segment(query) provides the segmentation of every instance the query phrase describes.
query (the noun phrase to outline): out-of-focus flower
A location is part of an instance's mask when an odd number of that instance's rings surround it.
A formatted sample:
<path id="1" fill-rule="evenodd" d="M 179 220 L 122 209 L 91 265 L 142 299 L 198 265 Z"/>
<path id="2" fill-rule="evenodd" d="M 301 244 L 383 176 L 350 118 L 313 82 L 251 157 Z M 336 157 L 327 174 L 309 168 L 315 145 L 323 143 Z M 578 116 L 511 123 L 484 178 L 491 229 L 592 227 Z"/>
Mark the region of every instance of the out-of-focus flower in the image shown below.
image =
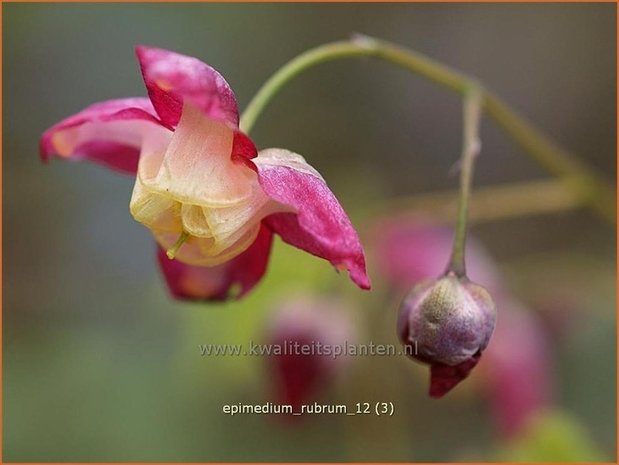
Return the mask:
<path id="1" fill-rule="evenodd" d="M 345 366 L 349 358 L 345 353 L 345 344 L 353 342 L 356 336 L 355 326 L 352 320 L 346 303 L 339 299 L 313 296 L 300 296 L 294 299 L 290 298 L 279 306 L 272 315 L 266 338 L 271 345 L 272 354 L 267 359 L 273 374 L 273 386 L 277 403 L 292 405 L 295 411 L 299 411 L 302 405 L 317 399 L 323 391 L 333 382 L 335 377 Z"/>
<path id="2" fill-rule="evenodd" d="M 460 278 L 451 273 L 440 278 L 423 282 L 415 286 L 401 304 L 398 322 L 398 333 L 403 344 L 408 348 L 407 353 L 416 359 L 431 366 L 430 397 L 440 398 L 466 377 L 478 362 L 494 330 L 496 319 L 496 312 L 494 303 L 486 290 L 465 278 Z"/>
<path id="3" fill-rule="evenodd" d="M 531 305 L 539 316 L 550 336 L 560 342 L 564 342 L 570 338 L 576 331 L 580 331 L 590 320 L 587 319 L 587 312 L 578 311 L 584 306 L 578 296 L 578 290 L 573 293 L 574 289 L 569 289 L 562 288 L 558 289 L 554 286 L 546 287 L 547 291 L 532 298 Z"/>
<path id="4" fill-rule="evenodd" d="M 273 233 L 279 234 L 285 242 L 331 262 L 336 268 L 348 270 L 353 281 L 363 289 L 369 288 L 362 248 L 357 234 L 344 211 L 320 174 L 299 155 L 283 149 L 267 149 L 257 152 L 253 142 L 238 129 L 239 116 L 235 97 L 224 78 L 214 69 L 197 59 L 161 49 L 138 46 L 137 54 L 149 97 L 114 100 L 95 104 L 53 126 L 44 133 L 41 140 L 41 158 L 87 159 L 137 176 L 129 208 L 132 216 L 151 230 L 160 248 L 177 261 L 166 261 L 160 249 L 159 262 L 172 293 L 176 298 L 213 300 L 228 298 L 231 287 L 239 288 L 239 296 L 245 294 L 260 280 L 266 269 Z"/>
<path id="5" fill-rule="evenodd" d="M 485 387 L 490 394 L 489 398 L 494 414 L 495 421 L 503 437 L 513 437 L 525 430 L 530 420 L 540 411 L 551 404 L 552 393 L 551 352 L 548 335 L 539 317 L 525 306 L 512 298 L 507 297 L 501 300 L 501 316 L 498 320 L 492 345 L 486 352 L 479 369 L 485 374 Z"/>
<path id="6" fill-rule="evenodd" d="M 396 217 L 379 220 L 373 229 L 373 243 L 377 251 L 375 258 L 377 269 L 392 288 L 402 292 L 408 291 L 412 285 L 424 280 L 434 278 L 444 273 L 446 264 L 450 257 L 453 231 L 422 219 L 409 217 L 405 219 Z M 468 237 L 466 246 L 467 274 L 472 281 L 480 283 L 495 297 L 504 291 L 500 272 L 487 252 L 474 237 Z"/>
<path id="7" fill-rule="evenodd" d="M 552 403 L 553 382 L 552 377 L 552 363 L 548 339 L 540 319 L 510 295 L 492 258 L 474 238 L 468 238 L 466 251 L 467 273 L 474 281 L 482 283 L 491 292 L 500 311 L 492 343 L 487 347 L 479 367 L 483 382 L 478 385 L 487 393 L 494 417 L 504 435 L 513 435 L 520 431 L 532 416 Z M 413 283 L 420 283 L 442 273 L 451 251 L 452 233 L 447 229 L 422 220 L 393 218 L 380 221 L 375 230 L 381 232 L 374 235 L 375 257 L 379 274 L 384 277 L 392 288 L 403 291 Z M 443 371 L 447 375 L 459 375 L 454 367 L 435 368 L 434 376 Z M 461 373 L 470 367 L 466 364 L 459 368 Z"/>

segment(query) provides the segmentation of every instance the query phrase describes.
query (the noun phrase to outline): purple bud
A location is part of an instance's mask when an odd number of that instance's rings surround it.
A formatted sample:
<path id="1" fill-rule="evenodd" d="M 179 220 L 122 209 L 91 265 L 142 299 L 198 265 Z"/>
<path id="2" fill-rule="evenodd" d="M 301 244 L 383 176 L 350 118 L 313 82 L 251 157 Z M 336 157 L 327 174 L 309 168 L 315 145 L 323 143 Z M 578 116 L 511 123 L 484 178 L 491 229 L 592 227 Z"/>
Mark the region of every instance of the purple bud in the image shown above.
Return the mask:
<path id="1" fill-rule="evenodd" d="M 488 292 L 482 287 L 472 282 L 465 277 L 458 277 L 452 272 L 438 279 L 425 281 L 415 286 L 401 304 L 398 322 L 398 332 L 402 342 L 406 346 L 408 354 L 419 361 L 431 365 L 431 377 L 430 396 L 438 398 L 445 394 L 466 377 L 477 363 L 493 332 L 496 320 L 496 312 L 494 303 Z"/>

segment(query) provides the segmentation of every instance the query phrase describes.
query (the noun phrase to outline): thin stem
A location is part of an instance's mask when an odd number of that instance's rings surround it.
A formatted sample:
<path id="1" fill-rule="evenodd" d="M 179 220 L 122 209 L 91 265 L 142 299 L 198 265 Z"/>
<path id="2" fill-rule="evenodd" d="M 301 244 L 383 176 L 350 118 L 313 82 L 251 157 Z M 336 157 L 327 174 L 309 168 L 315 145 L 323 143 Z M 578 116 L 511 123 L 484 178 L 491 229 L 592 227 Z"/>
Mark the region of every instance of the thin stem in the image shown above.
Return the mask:
<path id="1" fill-rule="evenodd" d="M 352 40 L 331 43 L 306 51 L 286 64 L 268 79 L 248 105 L 241 119 L 241 128 L 246 132 L 251 132 L 257 120 L 273 97 L 291 80 L 306 70 L 322 63 L 338 59 L 358 57 L 374 57 L 394 64 L 411 72 L 425 77 L 461 95 L 465 95 L 470 88 L 476 84 L 476 80 L 418 53 L 390 43 L 365 36 L 355 36 Z M 604 218 L 612 223 L 616 222 L 615 190 L 594 170 L 571 154 L 561 149 L 493 94 L 485 91 L 483 95 L 483 110 L 540 165 L 552 174 L 560 178 L 568 188 Z"/>
<path id="2" fill-rule="evenodd" d="M 465 95 L 463 110 L 463 145 L 460 163 L 460 188 L 457 220 L 451 257 L 448 270 L 460 277 L 466 276 L 465 257 L 465 245 L 467 225 L 468 210 L 473 174 L 475 160 L 480 150 L 479 129 L 483 99 L 482 92 L 479 88 L 473 88 Z"/>
<path id="3" fill-rule="evenodd" d="M 189 237 L 189 234 L 185 231 L 183 231 L 179 237 L 174 245 L 166 251 L 166 254 L 169 259 L 172 260 L 174 259 L 180 248 L 186 241 Z"/>
<path id="4" fill-rule="evenodd" d="M 255 95 L 246 108 L 241 117 L 240 129 L 248 134 L 253 128 L 258 118 L 272 99 L 288 82 L 308 69 L 322 63 L 339 59 L 366 56 L 379 54 L 375 47 L 367 47 L 351 41 L 342 41 L 327 44 L 304 52 L 287 63 L 267 80 Z"/>
<path id="5" fill-rule="evenodd" d="M 614 188 L 586 163 L 559 147 L 551 140 L 512 110 L 507 104 L 491 93 L 486 93 L 484 104 L 485 110 L 506 133 L 510 136 L 540 165 L 549 172 L 563 181 L 567 188 L 574 192 L 582 199 L 583 203 L 591 207 L 606 220 L 612 223 L 616 223 L 616 193 Z"/>
<path id="6" fill-rule="evenodd" d="M 294 58 L 274 73 L 263 85 L 252 99 L 241 116 L 240 128 L 245 132 L 249 133 L 260 115 L 273 98 L 288 82 L 308 69 L 320 64 L 339 59 L 361 57 L 374 57 L 390 62 L 443 85 L 454 91 L 464 94 L 473 80 L 458 72 L 413 51 L 363 35 L 358 34 L 348 41 L 333 42 L 309 50 Z"/>

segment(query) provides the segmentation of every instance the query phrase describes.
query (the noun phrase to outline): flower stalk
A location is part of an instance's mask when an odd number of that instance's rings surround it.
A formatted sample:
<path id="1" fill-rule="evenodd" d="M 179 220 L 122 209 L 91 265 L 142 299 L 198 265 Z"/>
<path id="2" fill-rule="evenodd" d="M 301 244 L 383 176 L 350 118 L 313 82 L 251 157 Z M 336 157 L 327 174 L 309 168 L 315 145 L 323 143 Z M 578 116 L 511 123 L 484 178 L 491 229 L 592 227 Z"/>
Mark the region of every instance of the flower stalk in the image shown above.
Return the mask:
<path id="1" fill-rule="evenodd" d="M 463 147 L 460 162 L 460 190 L 457 220 L 451 257 L 447 271 L 452 272 L 459 277 L 466 276 L 465 257 L 465 246 L 469 201 L 475 160 L 479 152 L 481 145 L 479 138 L 479 129 L 483 99 L 483 93 L 479 87 L 472 87 L 465 97 L 464 102 Z"/>
<path id="2" fill-rule="evenodd" d="M 374 57 L 396 65 L 430 80 L 464 96 L 477 84 L 475 80 L 421 54 L 388 42 L 357 34 L 351 40 L 329 43 L 307 51 L 294 58 L 273 74 L 258 91 L 242 115 L 240 128 L 249 134 L 256 122 L 273 97 L 290 81 L 307 70 L 320 64 L 339 59 L 361 57 Z M 614 224 L 616 220 L 615 189 L 595 171 L 584 162 L 559 147 L 541 132 L 536 129 L 499 98 L 487 90 L 482 90 L 483 110 L 535 161 L 543 168 L 561 180 L 567 188 L 603 218 Z"/>

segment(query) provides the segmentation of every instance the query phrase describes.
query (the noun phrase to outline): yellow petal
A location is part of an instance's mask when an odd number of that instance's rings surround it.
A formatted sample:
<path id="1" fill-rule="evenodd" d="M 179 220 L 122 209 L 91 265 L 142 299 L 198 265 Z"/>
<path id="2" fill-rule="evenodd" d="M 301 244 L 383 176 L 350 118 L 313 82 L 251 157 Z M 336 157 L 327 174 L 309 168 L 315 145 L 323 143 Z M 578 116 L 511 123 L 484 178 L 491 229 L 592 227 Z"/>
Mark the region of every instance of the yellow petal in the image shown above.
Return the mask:
<path id="1" fill-rule="evenodd" d="M 182 203 L 212 207 L 219 207 L 237 204 L 247 199 L 252 193 L 251 179 L 257 176 L 251 169 L 241 164 L 234 163 L 231 158 L 232 146 L 234 134 L 232 129 L 224 124 L 206 117 L 197 109 L 187 103 L 184 107 L 179 124 L 164 154 L 156 153 L 141 157 L 138 174 L 144 184 L 154 191 L 164 193 Z"/>

